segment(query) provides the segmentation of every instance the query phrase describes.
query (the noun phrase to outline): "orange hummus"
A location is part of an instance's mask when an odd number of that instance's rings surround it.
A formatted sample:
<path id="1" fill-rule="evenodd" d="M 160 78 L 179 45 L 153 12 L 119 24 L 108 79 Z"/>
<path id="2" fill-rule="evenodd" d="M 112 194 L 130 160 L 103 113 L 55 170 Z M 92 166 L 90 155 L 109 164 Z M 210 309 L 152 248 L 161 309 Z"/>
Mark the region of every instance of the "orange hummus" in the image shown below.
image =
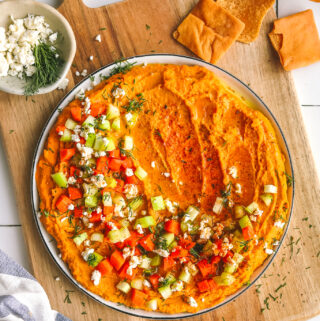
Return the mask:
<path id="1" fill-rule="evenodd" d="M 284 157 L 279 147 L 273 127 L 267 118 L 233 93 L 211 72 L 203 67 L 153 64 L 145 66 L 127 66 L 89 91 L 81 92 L 61 113 L 57 122 L 51 130 L 45 148 L 37 166 L 36 179 L 41 201 L 40 208 L 42 222 L 55 241 L 74 278 L 86 288 L 108 300 L 132 307 L 168 313 L 193 312 L 214 306 L 244 285 L 253 273 L 276 248 L 287 218 L 288 200 Z"/>

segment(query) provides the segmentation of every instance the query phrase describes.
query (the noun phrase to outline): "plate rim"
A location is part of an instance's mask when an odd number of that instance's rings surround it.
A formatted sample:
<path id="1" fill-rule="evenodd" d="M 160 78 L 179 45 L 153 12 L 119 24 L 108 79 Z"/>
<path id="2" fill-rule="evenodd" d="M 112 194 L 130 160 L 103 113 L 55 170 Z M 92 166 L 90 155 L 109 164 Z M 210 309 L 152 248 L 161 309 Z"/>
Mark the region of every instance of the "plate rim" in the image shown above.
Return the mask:
<path id="1" fill-rule="evenodd" d="M 85 288 L 72 276 L 68 275 L 51 251 L 41 230 L 40 221 L 37 216 L 37 210 L 35 207 L 35 200 L 33 194 L 34 188 L 38 194 L 36 184 L 34 186 L 36 165 L 36 159 L 39 152 L 39 148 L 44 135 L 50 122 L 61 105 L 74 91 L 91 77 L 96 75 L 106 69 L 111 67 L 117 63 L 117 61 L 112 62 L 97 69 L 83 79 L 61 98 L 54 109 L 53 109 L 43 127 L 38 139 L 33 156 L 31 165 L 30 192 L 33 216 L 38 231 L 47 251 L 55 263 L 67 279 L 82 292 L 100 304 L 119 312 L 132 316 L 158 320 L 177 320 L 183 318 L 188 318 L 198 316 L 215 310 L 227 304 L 236 299 L 254 285 L 262 276 L 273 262 L 286 236 L 289 226 L 291 222 L 294 205 L 295 191 L 295 184 L 293 164 L 291 155 L 287 141 L 281 128 L 276 118 L 265 102 L 246 84 L 236 76 L 224 69 L 218 66 L 202 60 L 198 58 L 178 54 L 162 53 L 157 54 L 147 54 L 131 56 L 123 59 L 123 61 L 153 57 L 164 57 L 166 56 L 185 59 L 203 64 L 211 68 L 215 68 L 231 77 L 234 81 L 239 83 L 247 89 L 259 102 L 267 111 L 269 115 L 277 126 L 288 155 L 288 161 L 292 178 L 292 196 L 290 212 L 288 217 L 286 226 L 282 234 L 279 244 L 272 255 L 266 265 L 249 285 L 239 289 L 237 295 L 226 297 L 226 299 L 212 307 L 193 313 L 179 313 L 179 315 L 157 312 L 163 314 L 163 316 L 150 316 L 148 314 L 153 312 L 140 309 L 130 308 L 137 313 L 128 311 L 109 305 L 95 297 L 92 292 Z M 106 300 L 101 297 L 103 301 L 117 303 Z M 126 309 L 130 309 L 129 307 L 125 306 Z M 140 314 L 138 311 L 142 311 Z"/>

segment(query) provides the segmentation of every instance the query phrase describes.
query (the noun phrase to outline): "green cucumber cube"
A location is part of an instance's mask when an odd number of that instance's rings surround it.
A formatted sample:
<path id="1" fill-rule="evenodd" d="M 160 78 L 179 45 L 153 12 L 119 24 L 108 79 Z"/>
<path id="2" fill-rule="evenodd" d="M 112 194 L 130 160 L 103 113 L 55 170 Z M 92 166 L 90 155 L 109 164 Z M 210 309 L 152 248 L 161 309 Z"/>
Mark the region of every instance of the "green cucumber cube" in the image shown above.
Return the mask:
<path id="1" fill-rule="evenodd" d="M 174 241 L 174 233 L 165 233 L 160 237 L 164 240 L 165 240 L 167 247 Z"/>
<path id="2" fill-rule="evenodd" d="M 135 211 L 143 205 L 143 199 L 141 197 L 137 197 L 131 201 L 128 205 L 133 211 Z"/>
<path id="3" fill-rule="evenodd" d="M 156 224 L 156 223 L 155 219 L 151 216 L 147 216 L 139 218 L 138 218 L 135 223 L 134 227 L 136 230 L 137 226 L 137 225 L 141 225 L 142 228 L 147 228 L 151 226 L 155 226 Z"/>
<path id="4" fill-rule="evenodd" d="M 106 116 L 108 120 L 111 120 L 116 118 L 120 116 L 120 112 L 118 107 L 111 104 L 110 103 L 107 109 Z"/>
<path id="5" fill-rule="evenodd" d="M 83 233 L 82 233 L 74 237 L 73 240 L 76 245 L 79 246 L 83 243 L 82 242 L 88 238 L 88 236 L 86 232 L 85 232 Z"/>
<path id="6" fill-rule="evenodd" d="M 110 130 L 110 121 L 108 120 L 103 120 L 105 121 L 101 121 L 98 123 L 98 127 L 100 130 L 107 131 L 105 130 Z"/>
<path id="7" fill-rule="evenodd" d="M 64 188 L 68 187 L 68 181 L 64 173 L 62 172 L 58 172 L 51 175 L 51 176 L 54 181 L 59 187 Z"/>
<path id="8" fill-rule="evenodd" d="M 130 291 L 131 287 L 130 284 L 124 281 L 122 281 L 118 283 L 116 287 L 117 289 L 126 294 Z"/>
<path id="9" fill-rule="evenodd" d="M 260 199 L 264 202 L 266 206 L 270 206 L 272 202 L 273 198 L 273 196 L 269 194 L 262 194 L 261 196 L 260 194 Z"/>
<path id="10" fill-rule="evenodd" d="M 130 136 L 124 136 L 123 147 L 123 149 L 129 151 L 133 149 L 133 138 Z"/>
<path id="11" fill-rule="evenodd" d="M 252 202 L 252 203 L 248 205 L 245 209 L 249 214 L 251 214 L 259 208 L 258 204 L 256 202 Z"/>
<path id="12" fill-rule="evenodd" d="M 98 199 L 95 195 L 92 195 L 85 197 L 85 206 L 91 208 L 96 207 L 98 204 Z"/>
<path id="13" fill-rule="evenodd" d="M 156 211 L 161 210 L 165 210 L 165 204 L 162 196 L 161 195 L 159 196 L 151 197 L 152 208 Z"/>
<path id="14" fill-rule="evenodd" d="M 135 174 L 140 180 L 144 180 L 148 175 L 148 173 L 140 166 L 139 165 L 136 169 Z"/>
<path id="15" fill-rule="evenodd" d="M 98 253 L 94 252 L 95 253 L 90 254 L 88 258 L 88 261 L 87 261 L 90 266 L 95 267 L 103 260 L 103 256 Z"/>
<path id="16" fill-rule="evenodd" d="M 161 262 L 161 256 L 157 255 L 153 257 L 151 262 L 151 266 L 153 267 L 160 266 Z"/>
<path id="17" fill-rule="evenodd" d="M 165 299 L 169 298 L 172 294 L 172 292 L 170 286 L 171 285 L 168 285 L 158 288 L 158 290 L 162 297 Z"/>
<path id="18" fill-rule="evenodd" d="M 226 286 L 230 285 L 235 281 L 235 277 L 232 275 L 226 272 L 221 272 L 223 273 L 219 276 L 214 277 L 215 282 L 219 285 L 223 285 Z"/>
<path id="19" fill-rule="evenodd" d="M 248 216 L 246 215 L 244 216 L 239 220 L 239 224 L 241 228 L 242 229 L 249 226 L 253 227 L 252 226 L 251 222 Z"/>
<path id="20" fill-rule="evenodd" d="M 71 142 L 72 140 L 72 133 L 69 129 L 65 129 L 62 136 L 60 137 L 60 141 L 65 142 Z"/>
<path id="21" fill-rule="evenodd" d="M 95 127 L 96 119 L 92 116 L 90 114 L 82 124 L 82 127 Z"/>
<path id="22" fill-rule="evenodd" d="M 117 119 L 114 119 L 112 123 L 111 128 L 116 131 L 119 131 L 121 127 L 121 123 L 120 118 L 115 118 Z"/>
<path id="23" fill-rule="evenodd" d="M 109 141 L 105 149 L 107 151 L 112 151 L 116 149 L 115 143 L 114 142 L 112 138 L 108 138 L 108 142 Z"/>
<path id="24" fill-rule="evenodd" d="M 105 206 L 112 206 L 112 200 L 111 193 L 109 192 L 103 192 L 102 199 L 104 207 Z"/>
<path id="25" fill-rule="evenodd" d="M 65 123 L 65 127 L 70 130 L 74 130 L 74 129 L 78 124 L 74 121 L 71 119 L 69 117 Z"/>
<path id="26" fill-rule="evenodd" d="M 88 137 L 85 144 L 86 147 L 92 147 L 94 144 L 96 135 L 94 134 L 96 133 L 90 133 L 89 132 Z"/>

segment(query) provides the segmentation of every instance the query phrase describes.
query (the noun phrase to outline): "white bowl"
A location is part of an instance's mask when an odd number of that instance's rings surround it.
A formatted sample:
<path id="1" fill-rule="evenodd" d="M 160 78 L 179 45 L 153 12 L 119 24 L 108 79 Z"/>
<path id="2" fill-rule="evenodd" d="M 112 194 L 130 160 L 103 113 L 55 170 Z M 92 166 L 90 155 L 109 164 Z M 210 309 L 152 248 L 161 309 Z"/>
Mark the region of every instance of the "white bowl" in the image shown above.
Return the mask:
<path id="1" fill-rule="evenodd" d="M 63 38 L 62 44 L 56 46 L 62 51 L 62 56 L 65 62 L 62 69 L 61 69 L 59 77 L 56 82 L 48 86 L 40 88 L 38 94 L 44 94 L 53 91 L 66 76 L 75 55 L 76 49 L 76 42 L 74 34 L 71 27 L 66 19 L 54 8 L 46 4 L 30 0 L 9 0 L 0 2 L 0 27 L 4 27 L 7 28 L 10 23 L 10 15 L 12 15 L 16 18 L 23 18 L 30 14 L 45 16 L 45 21 L 49 24 L 51 29 L 55 32 L 59 32 Z M 20 95 L 24 95 L 25 80 L 10 76 L 0 77 L 0 90 L 13 94 Z"/>
<path id="2" fill-rule="evenodd" d="M 42 132 L 36 148 L 32 166 L 31 179 L 31 199 L 37 227 L 49 253 L 65 275 L 82 291 L 95 300 L 111 308 L 131 315 L 145 318 L 160 319 L 179 319 L 198 315 L 216 309 L 233 300 L 248 289 L 262 275 L 273 260 L 286 234 L 291 217 L 294 194 L 294 179 L 293 186 L 289 188 L 288 194 L 290 215 L 279 245 L 273 254 L 252 274 L 250 286 L 243 287 L 220 303 L 210 308 L 194 313 L 188 313 L 168 314 L 156 312 L 152 312 L 120 306 L 116 303 L 108 301 L 93 293 L 86 289 L 75 280 L 71 274 L 67 266 L 58 255 L 58 251 L 54 243 L 49 241 L 53 238 L 46 231 L 37 215 L 39 207 L 39 197 L 36 185 L 35 176 L 36 166 L 44 148 L 50 130 L 56 121 L 59 115 L 59 110 L 64 108 L 73 100 L 76 93 L 81 89 L 85 89 L 90 86 L 91 82 L 90 77 L 109 74 L 115 64 L 110 64 L 96 71 L 83 80 L 66 95 L 60 102 L 50 116 Z M 128 59 L 129 62 L 136 62 L 136 64 L 153 63 L 171 64 L 200 65 L 212 71 L 222 80 L 238 93 L 250 102 L 270 120 L 276 132 L 280 147 L 285 156 L 286 160 L 285 165 L 287 173 L 293 177 L 293 170 L 290 155 L 286 141 L 277 121 L 269 109 L 259 97 L 247 86 L 241 81 L 226 71 L 218 67 L 195 58 L 169 54 L 156 54 L 154 55 L 137 56 Z"/>

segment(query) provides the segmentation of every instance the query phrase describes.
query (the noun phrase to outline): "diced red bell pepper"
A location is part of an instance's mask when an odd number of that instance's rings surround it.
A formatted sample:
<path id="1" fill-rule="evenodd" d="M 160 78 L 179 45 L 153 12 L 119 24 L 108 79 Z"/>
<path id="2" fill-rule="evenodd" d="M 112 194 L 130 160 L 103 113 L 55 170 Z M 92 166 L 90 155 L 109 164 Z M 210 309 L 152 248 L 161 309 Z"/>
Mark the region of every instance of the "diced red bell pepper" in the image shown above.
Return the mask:
<path id="1" fill-rule="evenodd" d="M 108 153 L 110 158 L 113 158 L 120 159 L 120 150 L 118 149 L 114 149 L 116 150 L 110 151 Z"/>
<path id="2" fill-rule="evenodd" d="M 232 258 L 234 254 L 232 251 L 228 250 L 227 254 L 222 259 L 224 263 L 227 263 L 230 256 L 231 259 Z"/>
<path id="3" fill-rule="evenodd" d="M 103 114 L 104 113 L 106 109 L 106 105 L 99 103 L 92 103 L 90 107 L 91 112 L 90 113 L 91 116 L 96 117 L 99 115 Z"/>
<path id="4" fill-rule="evenodd" d="M 196 243 L 188 239 L 181 238 L 178 243 L 181 247 L 186 249 L 189 250 L 194 247 Z"/>
<path id="5" fill-rule="evenodd" d="M 69 171 L 69 176 L 78 178 L 80 174 L 80 168 L 79 170 L 76 166 L 72 165 L 71 164 Z"/>
<path id="6" fill-rule="evenodd" d="M 136 177 L 138 176 L 133 175 L 131 176 L 126 176 L 126 178 L 125 179 L 127 184 L 132 184 L 136 185 L 140 184 L 140 180 Z"/>
<path id="7" fill-rule="evenodd" d="M 200 292 L 206 292 L 212 290 L 214 290 L 217 286 L 217 285 L 213 279 L 207 279 L 209 280 L 204 280 L 200 282 L 197 283 L 197 285 L 199 289 Z"/>
<path id="8" fill-rule="evenodd" d="M 68 191 L 69 197 L 71 200 L 74 200 L 82 198 L 83 195 L 81 189 L 74 187 L 70 187 L 72 186 L 68 187 Z"/>
<path id="9" fill-rule="evenodd" d="M 116 271 L 119 271 L 121 267 L 122 267 L 125 262 L 125 260 L 121 252 L 117 250 L 116 250 L 111 254 L 110 258 L 110 262 L 113 267 L 114 267 Z"/>
<path id="10" fill-rule="evenodd" d="M 211 262 L 209 263 L 214 264 L 218 264 L 220 262 L 221 258 L 220 256 L 214 256 L 211 258 Z"/>
<path id="11" fill-rule="evenodd" d="M 149 280 L 152 285 L 154 289 L 157 289 L 159 284 L 160 275 L 158 274 L 154 274 L 150 276 L 149 279 Z"/>
<path id="12" fill-rule="evenodd" d="M 103 213 L 105 216 L 109 216 L 113 214 L 114 209 L 114 205 L 110 206 L 103 206 Z"/>
<path id="13" fill-rule="evenodd" d="M 141 291 L 136 289 L 132 289 L 131 294 L 131 299 L 132 303 L 134 306 L 143 307 L 145 306 L 147 298 L 148 298 L 147 294 Z"/>
<path id="14" fill-rule="evenodd" d="M 120 179 L 116 179 L 117 183 L 117 185 L 114 189 L 116 192 L 121 193 L 123 192 L 124 182 L 124 181 Z"/>
<path id="15" fill-rule="evenodd" d="M 135 256 L 141 256 L 142 254 L 139 248 L 135 248 L 134 253 Z"/>
<path id="16" fill-rule="evenodd" d="M 220 250 L 221 250 L 222 245 L 223 241 L 222 239 L 219 239 L 214 242 L 217 246 L 217 249 Z"/>
<path id="17" fill-rule="evenodd" d="M 135 276 L 137 272 L 137 268 L 132 269 L 132 273 L 130 274 L 127 273 L 127 271 L 130 265 L 129 262 L 125 262 L 118 274 L 119 277 L 123 279 L 125 279 L 132 280 Z"/>
<path id="18" fill-rule="evenodd" d="M 79 218 L 83 216 L 83 206 L 79 206 L 81 207 L 75 207 L 74 212 L 74 216 L 75 218 Z"/>
<path id="19" fill-rule="evenodd" d="M 119 242 L 115 243 L 115 245 L 118 249 L 122 250 L 125 246 L 125 243 L 123 242 Z"/>
<path id="20" fill-rule="evenodd" d="M 91 217 L 89 219 L 90 222 L 93 223 L 100 222 L 101 220 L 101 213 L 99 213 L 99 214 L 95 211 L 91 213 Z"/>
<path id="21" fill-rule="evenodd" d="M 140 239 L 139 244 L 147 251 L 153 251 L 155 247 L 155 245 L 153 241 L 154 237 L 154 235 L 153 234 L 149 234 Z"/>
<path id="22" fill-rule="evenodd" d="M 108 172 L 108 158 L 105 156 L 101 156 L 103 157 L 99 157 L 96 161 L 96 170 L 99 172 L 104 174 Z"/>
<path id="23" fill-rule="evenodd" d="M 178 235 L 180 232 L 180 223 L 176 220 L 175 220 L 172 219 L 165 222 L 164 227 L 165 231 L 169 232 L 170 233 L 175 233 L 173 234 Z"/>
<path id="24" fill-rule="evenodd" d="M 64 125 L 59 125 L 56 127 L 56 131 L 59 135 L 60 132 L 64 132 L 66 128 Z"/>
<path id="25" fill-rule="evenodd" d="M 81 122 L 82 116 L 82 114 L 81 107 L 73 107 L 71 108 L 71 112 L 72 118 L 76 121 Z"/>
<path id="26" fill-rule="evenodd" d="M 60 149 L 60 161 L 62 162 L 66 162 L 72 158 L 76 152 L 76 149 L 74 148 L 67 148 L 65 149 Z"/>
<path id="27" fill-rule="evenodd" d="M 205 259 L 202 260 L 197 263 L 197 265 L 203 277 L 205 278 L 210 274 L 212 273 L 212 264 L 211 264 Z"/>
<path id="28" fill-rule="evenodd" d="M 83 137 L 80 137 L 80 144 L 84 145 L 86 141 Z"/>
<path id="29" fill-rule="evenodd" d="M 179 245 L 178 247 L 177 247 L 171 252 L 170 257 L 175 258 L 183 258 L 189 256 L 189 251 L 185 249 L 180 247 Z"/>
<path id="30" fill-rule="evenodd" d="M 71 200 L 64 194 L 60 196 L 56 202 L 56 207 L 59 211 L 60 213 L 64 213 L 68 211 L 68 209 L 69 205 L 73 204 L 72 200 Z"/>
<path id="31" fill-rule="evenodd" d="M 141 235 L 135 231 L 133 231 L 132 233 L 131 231 L 131 236 L 123 242 L 128 246 L 132 247 L 136 247 L 138 245 L 140 238 L 141 240 Z"/>
<path id="32" fill-rule="evenodd" d="M 175 262 L 173 258 L 169 256 L 170 257 L 167 257 L 163 258 L 163 270 L 166 272 L 170 271 L 173 267 L 175 264 Z"/>
<path id="33" fill-rule="evenodd" d="M 114 171 L 118 172 L 120 169 L 122 164 L 122 160 L 117 159 L 113 158 L 109 158 L 109 168 L 113 171 Z"/>
<path id="34" fill-rule="evenodd" d="M 128 157 L 126 157 L 122 162 L 122 168 L 126 169 L 127 168 L 132 168 L 134 166 L 132 158 Z"/>
<path id="35" fill-rule="evenodd" d="M 102 276 L 111 273 L 113 269 L 113 266 L 111 264 L 109 259 L 107 258 L 106 258 L 97 265 L 96 268 L 101 274 Z"/>
<path id="36" fill-rule="evenodd" d="M 243 237 L 245 241 L 251 240 L 254 236 L 254 231 L 252 227 L 253 226 L 246 226 L 248 227 L 244 227 L 242 230 Z"/>

